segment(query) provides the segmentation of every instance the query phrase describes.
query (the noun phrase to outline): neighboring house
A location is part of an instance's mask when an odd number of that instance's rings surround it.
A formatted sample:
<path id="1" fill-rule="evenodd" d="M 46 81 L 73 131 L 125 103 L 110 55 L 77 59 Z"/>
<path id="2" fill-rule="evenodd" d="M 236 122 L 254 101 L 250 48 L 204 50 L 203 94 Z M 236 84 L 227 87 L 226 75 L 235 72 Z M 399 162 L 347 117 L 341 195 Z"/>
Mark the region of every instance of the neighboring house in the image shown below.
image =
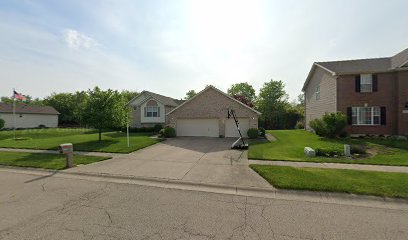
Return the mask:
<path id="1" fill-rule="evenodd" d="M 151 92 L 147 91 L 143 91 L 138 95 L 126 104 L 131 108 L 130 117 L 130 126 L 139 128 L 142 127 L 153 127 L 157 124 L 164 126 L 166 122 L 166 114 L 185 101 L 175 99 Z"/>
<path id="2" fill-rule="evenodd" d="M 247 137 L 247 130 L 250 128 L 258 128 L 258 118 L 259 112 L 235 99 L 216 88 L 212 86 L 208 86 L 203 90 L 193 97 L 172 110 L 167 115 L 167 124 L 175 128 L 177 136 L 196 136 L 219 137 L 238 137 L 239 135 L 234 121 L 232 118 L 228 119 L 228 110 L 231 109 L 235 111 L 240 124 L 241 133 L 245 137 Z"/>
<path id="3" fill-rule="evenodd" d="M 323 113 L 342 112 L 347 115 L 348 121 L 348 125 L 345 130 L 351 134 L 400 135 L 408 135 L 408 48 L 392 57 L 354 60 L 325 62 L 318 62 L 314 63 L 306 80 L 302 90 L 305 94 L 305 112 L 306 128 L 310 129 L 309 122 L 314 119 L 322 117 Z"/>
<path id="4" fill-rule="evenodd" d="M 59 112 L 50 106 L 38 106 L 16 103 L 15 116 L 16 124 L 16 128 L 25 128 L 48 127 L 58 127 L 58 120 Z M 4 128 L 10 129 L 14 127 L 13 122 L 14 122 L 13 113 L 13 104 L 4 103 L 0 103 L 0 118 L 5 120 L 5 124 Z"/>

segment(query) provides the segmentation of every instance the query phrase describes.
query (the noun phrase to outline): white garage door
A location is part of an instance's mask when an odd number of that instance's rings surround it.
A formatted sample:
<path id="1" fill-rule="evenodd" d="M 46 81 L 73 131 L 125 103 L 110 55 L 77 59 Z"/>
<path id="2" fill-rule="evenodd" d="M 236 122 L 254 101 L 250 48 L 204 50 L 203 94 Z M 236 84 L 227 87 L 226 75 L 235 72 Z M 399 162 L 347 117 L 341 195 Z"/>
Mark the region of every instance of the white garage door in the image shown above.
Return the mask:
<path id="1" fill-rule="evenodd" d="M 234 119 L 227 119 L 225 129 L 225 136 L 228 137 L 239 137 L 239 135 Z M 238 119 L 239 123 L 239 126 L 243 137 L 247 137 L 247 132 L 249 128 L 249 118 L 240 118 Z"/>
<path id="2" fill-rule="evenodd" d="M 215 137 L 219 137 L 219 124 L 218 119 L 177 119 L 177 136 L 198 136 Z"/>

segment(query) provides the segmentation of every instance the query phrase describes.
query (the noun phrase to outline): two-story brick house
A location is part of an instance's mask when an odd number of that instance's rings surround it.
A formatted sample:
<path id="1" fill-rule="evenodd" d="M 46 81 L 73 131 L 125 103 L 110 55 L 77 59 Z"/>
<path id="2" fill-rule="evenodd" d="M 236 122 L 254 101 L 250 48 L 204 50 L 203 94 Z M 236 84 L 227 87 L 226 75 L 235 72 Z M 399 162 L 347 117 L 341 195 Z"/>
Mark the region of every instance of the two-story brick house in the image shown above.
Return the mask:
<path id="1" fill-rule="evenodd" d="M 362 134 L 387 135 L 408 135 L 408 49 L 405 50 L 391 57 L 368 59 L 324 62 L 318 62 L 314 63 L 305 82 L 302 90 L 305 94 L 305 117 L 306 129 L 310 129 L 309 122 L 314 119 L 322 117 L 325 112 L 342 112 L 347 115 L 348 121 L 347 132 L 357 135 Z"/>

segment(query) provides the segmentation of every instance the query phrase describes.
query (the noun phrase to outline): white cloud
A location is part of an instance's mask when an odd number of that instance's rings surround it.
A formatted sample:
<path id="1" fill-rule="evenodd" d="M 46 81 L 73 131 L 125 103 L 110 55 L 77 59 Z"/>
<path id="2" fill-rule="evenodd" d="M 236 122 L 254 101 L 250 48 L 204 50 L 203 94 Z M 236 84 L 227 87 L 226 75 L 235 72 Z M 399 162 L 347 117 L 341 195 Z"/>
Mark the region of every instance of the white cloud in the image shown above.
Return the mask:
<path id="1" fill-rule="evenodd" d="M 97 41 L 90 37 L 76 30 L 72 29 L 65 29 L 63 32 L 64 41 L 67 43 L 70 48 L 77 50 L 81 48 L 89 49 L 92 48 L 100 46 L 100 45 Z"/>

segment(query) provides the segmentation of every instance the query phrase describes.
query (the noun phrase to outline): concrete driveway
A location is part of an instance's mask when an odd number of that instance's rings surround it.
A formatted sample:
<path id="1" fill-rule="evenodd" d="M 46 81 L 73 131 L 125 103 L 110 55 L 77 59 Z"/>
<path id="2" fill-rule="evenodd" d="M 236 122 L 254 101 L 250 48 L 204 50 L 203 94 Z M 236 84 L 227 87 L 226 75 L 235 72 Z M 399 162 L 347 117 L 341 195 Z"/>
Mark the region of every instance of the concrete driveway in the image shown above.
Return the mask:
<path id="1" fill-rule="evenodd" d="M 231 144 L 237 139 L 233 138 L 217 138 L 195 137 L 179 137 L 170 139 L 138 151 L 128 154 L 115 157 L 113 159 L 74 168 L 66 171 L 113 174 L 120 175 L 169 179 L 200 183 L 211 183 L 250 187 L 272 187 L 266 181 L 248 167 L 248 160 L 245 151 L 230 149 Z"/>

